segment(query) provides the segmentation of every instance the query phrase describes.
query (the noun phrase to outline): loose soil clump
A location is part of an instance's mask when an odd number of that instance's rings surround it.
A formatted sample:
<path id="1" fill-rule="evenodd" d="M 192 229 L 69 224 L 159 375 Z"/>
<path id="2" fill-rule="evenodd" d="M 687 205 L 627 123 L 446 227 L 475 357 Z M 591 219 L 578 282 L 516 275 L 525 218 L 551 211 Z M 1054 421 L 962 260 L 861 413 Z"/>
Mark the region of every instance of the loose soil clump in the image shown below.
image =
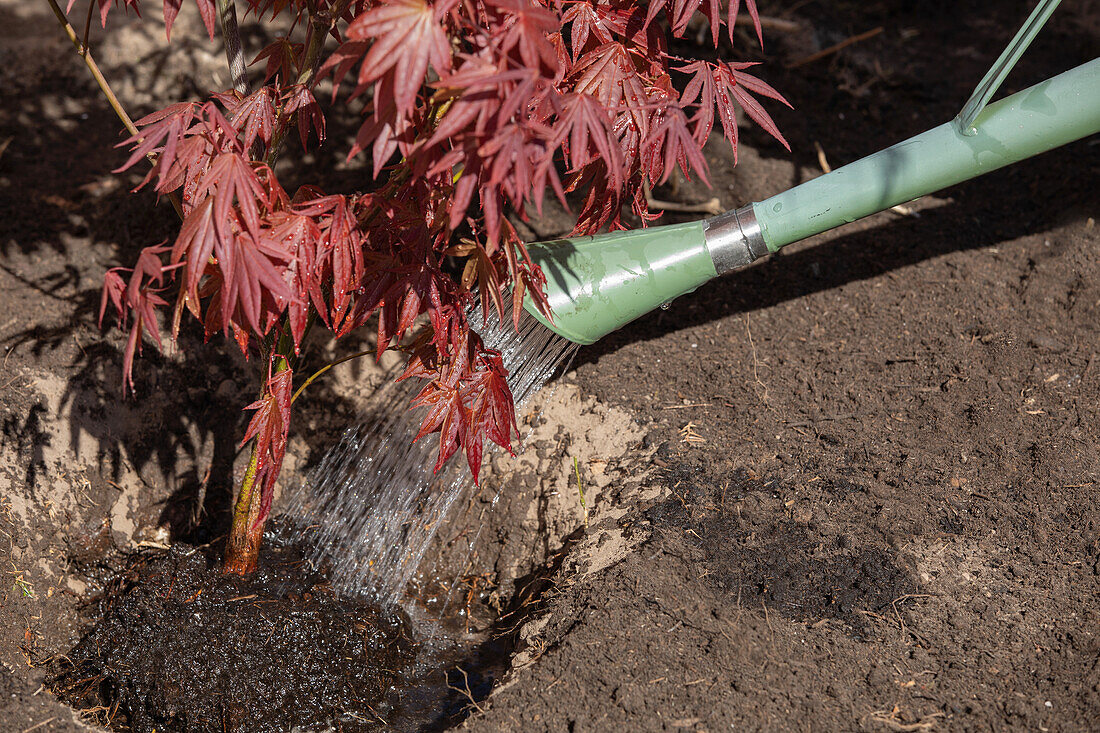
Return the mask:
<path id="1" fill-rule="evenodd" d="M 116 730 L 193 733 L 244 731 L 251 733 L 320 729 L 336 724 L 344 731 L 375 730 L 394 710 L 394 690 L 410 684 L 416 676 L 416 649 L 405 614 L 335 597 L 323 575 L 306 570 L 292 547 L 272 542 L 264 567 L 250 578 L 222 575 L 198 549 L 179 544 L 160 556 L 140 558 L 100 603 L 104 615 L 71 652 L 54 660 L 48 686 L 62 699 Z"/>

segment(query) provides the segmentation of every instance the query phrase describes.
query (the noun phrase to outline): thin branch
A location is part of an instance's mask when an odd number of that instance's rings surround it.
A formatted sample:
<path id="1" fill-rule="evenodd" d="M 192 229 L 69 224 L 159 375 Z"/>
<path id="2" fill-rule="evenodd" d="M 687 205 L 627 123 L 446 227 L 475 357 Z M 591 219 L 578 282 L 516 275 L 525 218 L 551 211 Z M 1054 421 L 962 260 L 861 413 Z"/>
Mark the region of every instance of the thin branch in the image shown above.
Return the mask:
<path id="1" fill-rule="evenodd" d="M 880 26 L 871 30 L 848 38 L 827 48 L 796 60 L 786 65 L 786 69 L 794 69 L 832 55 L 849 46 L 869 39 L 878 35 L 884 31 L 884 27 Z"/>
<path id="2" fill-rule="evenodd" d="M 714 216 L 726 210 L 716 196 L 704 202 L 691 204 L 660 200 L 654 197 L 648 182 L 643 182 L 643 190 L 649 208 L 668 212 L 687 213 L 702 213 Z"/>
<path id="3" fill-rule="evenodd" d="M 771 31 L 786 32 L 796 32 L 802 29 L 801 23 L 774 17 L 759 15 L 759 21 L 762 29 Z M 751 15 L 745 14 L 739 14 L 736 19 L 736 25 L 741 26 L 754 26 L 755 20 Z"/>
<path id="4" fill-rule="evenodd" d="M 243 96 L 248 96 L 250 90 L 245 65 L 234 0 L 217 0 L 221 28 L 226 57 L 234 89 Z"/>
<path id="5" fill-rule="evenodd" d="M 291 401 L 292 405 L 302 392 L 314 381 L 332 368 L 345 362 L 371 354 L 375 353 L 375 349 L 368 349 L 354 354 L 343 357 L 326 365 L 314 373 L 304 382 L 299 387 L 292 396 Z"/>
<path id="6" fill-rule="evenodd" d="M 91 24 L 96 3 L 91 0 L 89 0 L 89 5 L 84 30 L 82 45 L 82 56 L 88 53 L 90 49 L 89 41 Z"/>
<path id="7" fill-rule="evenodd" d="M 132 120 L 113 91 L 88 49 L 84 46 L 64 13 L 55 0 L 47 0 L 59 23 L 83 60 L 109 104 L 130 134 L 135 137 L 141 135 Z M 173 192 L 166 195 L 181 220 L 183 219 L 183 212 L 178 198 Z M 146 157 L 152 162 L 156 162 L 156 157 L 151 154 Z"/>

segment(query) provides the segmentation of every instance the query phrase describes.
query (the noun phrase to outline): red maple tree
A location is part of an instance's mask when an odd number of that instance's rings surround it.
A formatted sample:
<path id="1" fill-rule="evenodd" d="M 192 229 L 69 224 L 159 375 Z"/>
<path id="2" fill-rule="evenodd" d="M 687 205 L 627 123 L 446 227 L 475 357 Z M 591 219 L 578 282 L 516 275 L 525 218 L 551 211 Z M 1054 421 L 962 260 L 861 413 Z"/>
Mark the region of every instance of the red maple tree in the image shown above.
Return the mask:
<path id="1" fill-rule="evenodd" d="M 114 268 L 106 276 L 100 319 L 110 304 L 128 335 L 123 381 L 132 388 L 133 360 L 146 334 L 160 344 L 157 310 L 171 307 L 170 330 L 174 338 L 185 310 L 201 321 L 208 335 L 222 332 L 247 352 L 259 352 L 266 376 L 243 442 L 252 441 L 252 457 L 238 496 L 225 567 L 231 573 L 254 569 L 262 530 L 286 447 L 297 356 L 307 330 L 319 324 L 338 338 L 375 321 L 378 354 L 401 345 L 410 355 L 403 378 L 419 378 L 424 386 L 413 402 L 425 412 L 419 436 L 439 433 L 438 466 L 462 448 L 476 478 L 486 439 L 508 449 L 518 429 L 501 355 L 485 347 L 467 313 L 473 301 L 517 322 L 525 293 L 545 312 L 543 277 L 505 214 L 541 211 L 547 188 L 564 204 L 568 192 L 583 191 L 575 234 L 621 228 L 624 209 L 649 222 L 645 186 L 664 182 L 677 167 L 706 181 L 708 168 L 702 150 L 717 116 L 726 138 L 737 149 L 737 107 L 786 146 L 786 142 L 757 96 L 787 102 L 770 86 L 746 72 L 752 64 L 680 59 L 669 53 L 668 36 L 681 37 L 696 12 L 706 17 L 716 47 L 724 24 L 731 40 L 741 0 L 652 0 L 647 4 L 626 0 L 247 0 L 248 10 L 263 20 L 291 13 L 293 34 L 278 38 L 255 57 L 266 67 L 262 86 L 213 94 L 208 101 L 177 103 L 139 120 L 123 170 L 150 156 L 155 162 L 142 184 L 179 198 L 184 219 L 175 243 L 145 248 L 133 269 Z M 315 90 L 324 77 L 333 80 L 333 98 L 361 105 L 364 118 L 350 155 L 368 154 L 376 181 L 370 193 L 326 193 L 311 185 L 287 192 L 271 169 L 285 139 L 294 135 L 305 149 L 325 143 L 325 116 Z M 195 0 L 212 39 L 224 0 Z M 448 275 L 444 260 L 450 256 L 467 258 L 461 277 Z M 169 33 L 183 0 L 163 0 Z M 760 20 L 754 0 L 744 4 L 760 38 Z M 97 0 L 103 23 L 118 0 Z M 121 0 L 137 10 L 139 0 Z"/>

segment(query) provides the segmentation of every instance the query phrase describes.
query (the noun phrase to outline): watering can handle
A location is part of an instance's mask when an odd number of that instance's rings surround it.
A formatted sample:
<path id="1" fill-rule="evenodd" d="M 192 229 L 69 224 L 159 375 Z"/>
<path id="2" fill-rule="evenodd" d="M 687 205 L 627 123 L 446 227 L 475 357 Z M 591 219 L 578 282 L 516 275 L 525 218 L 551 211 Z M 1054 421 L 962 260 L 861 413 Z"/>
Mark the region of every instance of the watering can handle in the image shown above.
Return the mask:
<path id="1" fill-rule="evenodd" d="M 960 133 L 970 136 L 976 134 L 973 123 L 1019 60 L 1059 4 L 1061 0 L 1041 0 L 1034 9 L 1024 24 L 994 64 L 982 79 L 955 119 L 955 123 Z"/>

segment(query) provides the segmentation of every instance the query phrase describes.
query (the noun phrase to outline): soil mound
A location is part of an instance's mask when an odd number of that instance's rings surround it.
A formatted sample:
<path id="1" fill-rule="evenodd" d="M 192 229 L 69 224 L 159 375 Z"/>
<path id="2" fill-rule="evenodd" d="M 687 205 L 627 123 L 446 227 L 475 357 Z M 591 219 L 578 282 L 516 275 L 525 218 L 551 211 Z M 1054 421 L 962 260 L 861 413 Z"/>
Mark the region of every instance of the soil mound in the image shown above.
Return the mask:
<path id="1" fill-rule="evenodd" d="M 262 569 L 250 578 L 223 576 L 197 549 L 179 545 L 161 556 L 136 562 L 118 592 L 107 594 L 101 619 L 68 655 L 55 659 L 49 681 L 54 692 L 79 710 L 96 713 L 101 724 L 138 733 L 164 732 L 197 733 L 239 731 L 258 733 L 321 729 L 336 725 L 341 731 L 375 730 L 392 709 L 388 694 L 414 676 L 415 646 L 402 613 L 335 598 L 322 575 L 307 572 L 291 547 L 272 547 Z"/>

